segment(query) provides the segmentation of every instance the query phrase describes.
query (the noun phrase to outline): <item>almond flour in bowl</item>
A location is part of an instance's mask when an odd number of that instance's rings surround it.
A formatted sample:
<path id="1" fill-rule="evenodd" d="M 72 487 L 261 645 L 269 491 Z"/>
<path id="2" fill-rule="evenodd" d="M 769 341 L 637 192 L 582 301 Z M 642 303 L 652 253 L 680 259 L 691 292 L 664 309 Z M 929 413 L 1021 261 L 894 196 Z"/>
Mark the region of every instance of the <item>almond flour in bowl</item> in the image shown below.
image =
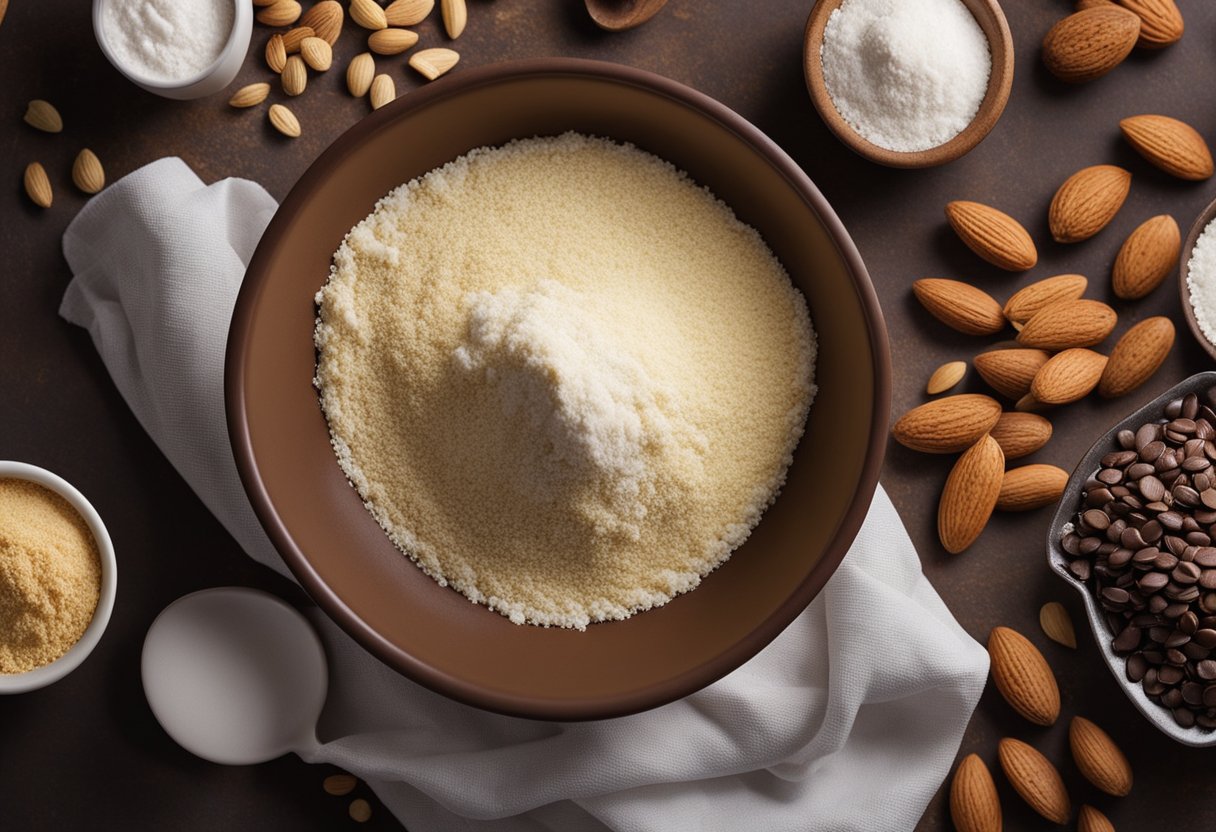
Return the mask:
<path id="1" fill-rule="evenodd" d="M 744 541 L 782 485 L 811 404 L 816 343 L 804 300 L 760 237 L 725 206 L 670 165 L 629 145 L 569 134 L 476 150 L 392 192 L 348 235 L 335 256 L 330 280 L 319 293 L 317 385 L 340 465 L 392 541 L 434 579 L 520 623 L 583 628 L 591 622 L 625 618 L 693 588 Z"/>

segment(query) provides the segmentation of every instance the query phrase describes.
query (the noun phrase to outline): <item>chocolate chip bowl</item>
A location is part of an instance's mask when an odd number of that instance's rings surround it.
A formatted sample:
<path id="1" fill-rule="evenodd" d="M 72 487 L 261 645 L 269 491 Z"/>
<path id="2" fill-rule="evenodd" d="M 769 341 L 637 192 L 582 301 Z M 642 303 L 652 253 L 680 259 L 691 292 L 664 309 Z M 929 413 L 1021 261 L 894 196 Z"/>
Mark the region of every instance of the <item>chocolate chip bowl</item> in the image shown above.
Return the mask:
<path id="1" fill-rule="evenodd" d="M 1128 416 L 1098 439 L 1076 467 L 1062 496 L 1048 534 L 1047 545 L 1050 567 L 1081 594 L 1098 648 L 1111 671 L 1135 706 L 1160 730 L 1182 744 L 1199 747 L 1216 745 L 1216 371 L 1192 376 Z"/>

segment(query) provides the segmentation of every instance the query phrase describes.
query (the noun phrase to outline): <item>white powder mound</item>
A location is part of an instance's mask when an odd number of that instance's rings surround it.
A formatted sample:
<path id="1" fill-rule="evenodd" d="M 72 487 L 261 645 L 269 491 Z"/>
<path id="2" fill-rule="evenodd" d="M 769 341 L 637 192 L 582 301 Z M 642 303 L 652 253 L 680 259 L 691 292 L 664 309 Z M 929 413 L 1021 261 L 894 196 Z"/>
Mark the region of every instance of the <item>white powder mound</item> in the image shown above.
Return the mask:
<path id="1" fill-rule="evenodd" d="M 869 142 L 886 149 L 902 152 L 922 151 L 944 144 L 965 129 L 974 118 L 985 95 L 991 70 L 991 56 L 986 38 L 977 21 L 960 0 L 846 0 L 829 16 L 821 49 L 824 82 L 835 107 L 847 123 Z"/>
<path id="2" fill-rule="evenodd" d="M 1188 265 L 1188 274 L 1187 279 L 1189 298 L 1196 320 L 1209 343 L 1216 344 L 1216 220 L 1206 226 L 1196 241 Z"/>
<path id="3" fill-rule="evenodd" d="M 101 14 L 102 36 L 117 61 L 140 76 L 167 81 L 184 81 L 198 76 L 217 60 L 227 41 L 234 23 L 235 7 L 232 0 L 107 0 Z"/>

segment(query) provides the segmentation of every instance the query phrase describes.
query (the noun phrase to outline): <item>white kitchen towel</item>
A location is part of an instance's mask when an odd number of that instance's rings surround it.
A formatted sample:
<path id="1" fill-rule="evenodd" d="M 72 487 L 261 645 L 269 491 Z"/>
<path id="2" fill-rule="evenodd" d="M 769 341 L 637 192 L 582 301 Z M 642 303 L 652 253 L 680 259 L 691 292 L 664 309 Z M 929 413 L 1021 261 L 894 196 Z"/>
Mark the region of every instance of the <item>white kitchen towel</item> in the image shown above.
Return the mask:
<path id="1" fill-rule="evenodd" d="M 809 608 L 758 656 L 714 685 L 668 706 L 618 720 L 565 724 L 502 717 L 459 704 L 412 683 L 379 663 L 319 612 L 312 616 L 331 659 L 331 687 L 319 734 L 324 743 L 313 759 L 339 765 L 365 778 L 402 822 L 413 831 L 538 832 L 542 830 L 720 830 L 905 832 L 914 827 L 948 770 L 986 679 L 987 653 L 956 623 L 920 570 L 918 557 L 889 499 L 880 488 L 865 524 L 841 567 Z M 65 319 L 88 329 L 112 377 L 136 416 L 192 488 L 252 557 L 287 574 L 246 500 L 230 454 L 223 407 L 223 361 L 229 318 L 248 258 L 277 205 L 258 184 L 231 178 L 206 187 L 180 159 L 167 158 L 148 165 L 104 190 L 83 209 L 64 235 L 64 252 L 75 276 L 59 310 Z"/>

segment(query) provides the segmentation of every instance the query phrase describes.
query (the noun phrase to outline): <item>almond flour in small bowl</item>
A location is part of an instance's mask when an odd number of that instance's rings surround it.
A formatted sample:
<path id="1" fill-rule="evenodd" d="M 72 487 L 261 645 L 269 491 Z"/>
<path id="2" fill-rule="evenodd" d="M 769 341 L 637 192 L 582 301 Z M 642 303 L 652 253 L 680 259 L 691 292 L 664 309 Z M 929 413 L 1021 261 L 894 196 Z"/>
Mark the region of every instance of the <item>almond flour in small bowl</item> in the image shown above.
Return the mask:
<path id="1" fill-rule="evenodd" d="M 335 256 L 330 280 L 318 294 L 316 382 L 340 465 L 392 542 L 433 578 L 519 623 L 580 628 L 659 606 L 694 587 L 746 539 L 779 491 L 813 399 L 816 342 L 804 299 L 758 234 L 672 165 L 631 146 L 571 133 L 478 149 L 391 192 L 347 236 Z"/>

